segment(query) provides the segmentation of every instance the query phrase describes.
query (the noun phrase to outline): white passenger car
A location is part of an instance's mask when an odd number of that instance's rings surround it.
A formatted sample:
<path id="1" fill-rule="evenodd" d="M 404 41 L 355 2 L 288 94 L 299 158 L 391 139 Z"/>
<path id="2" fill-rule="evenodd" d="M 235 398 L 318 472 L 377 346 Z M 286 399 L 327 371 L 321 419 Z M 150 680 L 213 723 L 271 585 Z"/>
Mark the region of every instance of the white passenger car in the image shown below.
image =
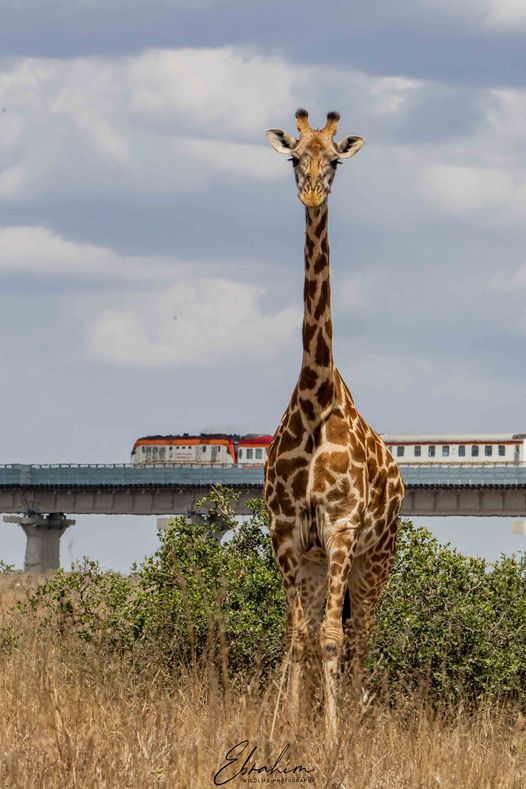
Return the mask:
<path id="1" fill-rule="evenodd" d="M 487 464 L 518 465 L 526 463 L 526 433 L 506 434 L 467 434 L 401 435 L 387 434 L 381 435 L 397 462 L 402 465 L 419 464 Z"/>

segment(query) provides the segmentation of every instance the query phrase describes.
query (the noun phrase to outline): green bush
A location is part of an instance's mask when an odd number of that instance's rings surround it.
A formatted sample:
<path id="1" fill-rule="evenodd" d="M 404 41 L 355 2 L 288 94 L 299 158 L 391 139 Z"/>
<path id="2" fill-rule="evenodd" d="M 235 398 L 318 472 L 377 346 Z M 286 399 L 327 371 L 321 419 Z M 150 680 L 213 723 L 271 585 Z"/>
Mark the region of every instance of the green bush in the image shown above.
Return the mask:
<path id="1" fill-rule="evenodd" d="M 224 544 L 208 537 L 209 525 L 188 525 L 183 517 L 176 519 L 172 527 L 161 538 L 161 549 L 142 565 L 139 578 L 140 595 L 135 605 L 135 631 L 137 636 L 149 643 L 158 645 L 168 661 L 194 659 L 207 651 L 228 651 L 230 666 L 233 670 L 249 667 L 260 655 L 265 668 L 281 655 L 283 635 L 283 616 L 284 600 L 280 578 L 277 574 L 269 537 L 264 534 L 260 525 L 260 514 L 255 506 L 252 518 L 236 528 L 233 538 Z"/>
<path id="2" fill-rule="evenodd" d="M 262 501 L 251 502 L 251 518 L 237 525 L 231 507 L 236 496 L 217 487 L 204 504 L 210 511 L 200 524 L 192 525 L 179 516 L 163 535 L 158 551 L 128 576 L 102 572 L 98 564 L 87 559 L 70 573 L 60 571 L 30 594 L 20 614 L 37 617 L 41 626 L 77 636 L 79 641 L 99 644 L 102 649 L 130 656 L 137 667 L 154 664 L 176 670 L 178 666 L 213 660 L 231 673 L 253 671 L 267 673 L 277 666 L 283 655 L 285 604 L 281 581 L 266 528 L 267 518 Z M 370 662 L 373 683 L 386 677 L 390 693 L 412 693 L 423 685 L 432 697 L 449 700 L 495 697 L 526 700 L 526 556 L 502 558 L 492 565 L 439 544 L 427 530 L 404 521 L 400 526 L 398 550 L 395 564 L 378 610 L 377 624 Z M 231 539 L 221 542 L 210 535 L 233 530 Z"/>
<path id="3" fill-rule="evenodd" d="M 67 632 L 86 642 L 96 642 L 105 650 L 129 653 L 137 664 L 156 662 L 169 668 L 192 663 L 204 656 L 224 663 L 227 655 L 229 669 L 234 672 L 257 665 L 263 673 L 272 668 L 282 656 L 284 632 L 284 598 L 281 580 L 273 555 L 270 537 L 265 533 L 266 513 L 261 501 L 249 502 L 253 516 L 239 525 L 232 513 L 233 492 L 215 489 L 203 504 L 210 508 L 210 514 L 199 524 L 189 524 L 184 517 L 176 517 L 167 532 L 160 533 L 160 548 L 127 576 L 103 572 L 97 563 L 88 559 L 74 565 L 72 573 L 62 570 L 28 594 L 28 600 L 20 608 L 21 615 L 35 615 L 41 627 L 54 628 L 61 637 Z M 232 539 L 222 542 L 210 535 L 233 530 Z"/>
<path id="4" fill-rule="evenodd" d="M 410 522 L 403 522 L 400 527 L 396 560 L 378 611 L 375 651 L 386 668 L 392 685 L 410 687 L 424 683 L 426 688 L 442 697 L 453 699 L 462 697 L 477 698 L 490 695 L 526 697 L 526 555 L 505 557 L 491 565 L 479 558 L 465 556 L 448 546 L 443 546 L 424 528 L 417 528 Z"/>

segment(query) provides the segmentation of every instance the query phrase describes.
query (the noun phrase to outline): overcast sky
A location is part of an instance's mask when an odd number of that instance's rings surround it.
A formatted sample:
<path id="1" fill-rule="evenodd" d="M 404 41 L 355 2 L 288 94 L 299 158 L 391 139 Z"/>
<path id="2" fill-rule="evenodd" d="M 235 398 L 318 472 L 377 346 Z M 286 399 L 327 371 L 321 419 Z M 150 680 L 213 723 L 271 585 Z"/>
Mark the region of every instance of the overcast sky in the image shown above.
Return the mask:
<path id="1" fill-rule="evenodd" d="M 3 0 L 0 67 L 0 384 L 2 392 L 0 462 L 127 462 L 134 439 L 141 434 L 213 430 L 272 433 L 290 396 L 299 369 L 303 271 L 303 216 L 289 164 L 269 148 L 263 131 L 270 126 L 294 131 L 294 109 L 308 107 L 313 125 L 322 124 L 328 109 L 341 112 L 340 133 L 366 136 L 365 149 L 339 168 L 329 206 L 336 361 L 366 419 L 382 432 L 525 432 L 526 237 L 526 4 L 520 0 L 377 0 L 354 5 L 341 0 L 254 0 L 74 0 Z M 63 540 L 63 561 L 87 553 L 120 570 L 155 546 L 154 518 L 82 518 Z M 489 556 L 526 547 L 524 537 L 511 535 L 510 520 L 434 522 L 442 539 L 452 538 L 463 549 Z M 0 526 L 0 556 L 21 564 L 25 539 L 17 526 Z"/>

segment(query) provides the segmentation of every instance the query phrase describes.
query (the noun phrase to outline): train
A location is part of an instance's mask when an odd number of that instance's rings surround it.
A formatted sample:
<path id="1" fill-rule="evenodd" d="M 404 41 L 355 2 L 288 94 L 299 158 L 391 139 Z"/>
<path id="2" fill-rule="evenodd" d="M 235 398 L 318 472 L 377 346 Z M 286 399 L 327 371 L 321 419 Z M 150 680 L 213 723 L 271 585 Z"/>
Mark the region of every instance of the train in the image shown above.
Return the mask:
<path id="1" fill-rule="evenodd" d="M 489 433 L 485 434 L 431 434 L 427 435 L 393 434 L 382 434 L 382 438 L 399 464 L 404 465 L 466 464 L 473 465 L 526 465 L 526 433 Z M 131 463 L 138 466 L 165 465 L 237 465 L 246 467 L 264 465 L 273 436 L 266 434 L 249 434 L 241 435 L 224 433 L 191 435 L 184 433 L 175 435 L 155 435 L 138 438 L 134 443 L 131 455 Z"/>
<path id="2" fill-rule="evenodd" d="M 383 439 L 400 465 L 440 464 L 469 465 L 520 465 L 526 463 L 526 433 L 484 433 L 476 434 L 382 435 Z"/>
<path id="3" fill-rule="evenodd" d="M 204 433 L 193 435 L 184 433 L 176 435 L 157 435 L 141 437 L 135 441 L 131 455 L 131 464 L 138 465 L 240 465 L 246 466 L 263 465 L 273 436 L 264 434 L 251 434 L 241 435 L 221 433 L 213 434 Z"/>

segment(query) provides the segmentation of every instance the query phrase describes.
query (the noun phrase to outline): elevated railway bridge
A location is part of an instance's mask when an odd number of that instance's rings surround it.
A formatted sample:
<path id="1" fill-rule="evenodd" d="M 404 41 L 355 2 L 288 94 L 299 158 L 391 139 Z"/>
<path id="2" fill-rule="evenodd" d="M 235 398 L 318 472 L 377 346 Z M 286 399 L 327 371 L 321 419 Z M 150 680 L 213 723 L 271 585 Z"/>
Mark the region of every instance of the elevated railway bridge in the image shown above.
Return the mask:
<path id="1" fill-rule="evenodd" d="M 48 465 L 11 464 L 0 466 L 0 512 L 4 513 L 4 521 L 19 524 L 27 535 L 25 566 L 27 570 L 40 571 L 59 567 L 60 539 L 67 527 L 76 522 L 69 515 L 81 514 L 150 515 L 196 515 L 196 502 L 216 483 L 239 490 L 238 514 L 248 514 L 247 500 L 262 496 L 263 467 L 231 466 L 174 465 L 138 466 L 129 464 L 97 465 L 66 464 Z M 526 517 L 526 465 L 429 465 L 400 465 L 407 491 L 401 513 L 407 516 L 467 516 Z"/>

